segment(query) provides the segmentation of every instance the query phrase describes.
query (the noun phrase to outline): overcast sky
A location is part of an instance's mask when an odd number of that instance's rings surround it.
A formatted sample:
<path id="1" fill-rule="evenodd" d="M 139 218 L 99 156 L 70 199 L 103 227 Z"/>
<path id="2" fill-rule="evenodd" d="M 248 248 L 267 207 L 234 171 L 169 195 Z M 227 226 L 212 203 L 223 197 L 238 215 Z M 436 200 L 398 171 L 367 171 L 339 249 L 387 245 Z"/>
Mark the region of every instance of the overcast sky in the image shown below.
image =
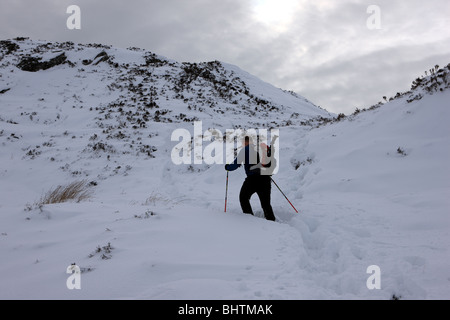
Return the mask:
<path id="1" fill-rule="evenodd" d="M 32 0 L 0 0 L 0 39 L 8 39 L 20 36 L 27 36 L 34 40 L 71 41 L 78 43 L 100 43 L 125 48 L 133 46 L 145 49 L 179 61 L 197 62 L 218 60 L 234 64 L 268 82 L 283 89 L 294 91 L 331 112 L 349 114 L 357 108 L 369 107 L 381 100 L 383 96 L 394 96 L 397 92 L 409 90 L 411 81 L 438 63 L 441 67 L 450 63 L 450 0 L 288 0 Z M 70 30 L 65 26 L 70 14 L 66 13 L 67 6 L 77 4 L 81 10 L 81 30 Z M 374 4 L 380 8 L 379 21 L 372 11 L 367 13 L 368 7 Z M 367 20 L 372 23 L 380 22 L 381 29 L 368 29 Z"/>

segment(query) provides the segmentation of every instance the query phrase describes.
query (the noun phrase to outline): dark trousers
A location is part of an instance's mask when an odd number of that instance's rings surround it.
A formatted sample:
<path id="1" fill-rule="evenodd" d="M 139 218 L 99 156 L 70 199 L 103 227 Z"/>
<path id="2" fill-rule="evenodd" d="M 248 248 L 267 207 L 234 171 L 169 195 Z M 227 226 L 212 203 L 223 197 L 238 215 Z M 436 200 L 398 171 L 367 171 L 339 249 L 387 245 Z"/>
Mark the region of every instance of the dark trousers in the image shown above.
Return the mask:
<path id="1" fill-rule="evenodd" d="M 248 176 L 244 182 L 240 192 L 240 201 L 241 207 L 244 213 L 253 215 L 252 206 L 251 208 L 250 200 L 251 196 L 256 192 L 260 200 L 263 211 L 266 219 L 271 221 L 275 221 L 275 218 L 270 201 L 271 191 L 271 176 L 266 176 L 256 175 L 254 176 Z"/>

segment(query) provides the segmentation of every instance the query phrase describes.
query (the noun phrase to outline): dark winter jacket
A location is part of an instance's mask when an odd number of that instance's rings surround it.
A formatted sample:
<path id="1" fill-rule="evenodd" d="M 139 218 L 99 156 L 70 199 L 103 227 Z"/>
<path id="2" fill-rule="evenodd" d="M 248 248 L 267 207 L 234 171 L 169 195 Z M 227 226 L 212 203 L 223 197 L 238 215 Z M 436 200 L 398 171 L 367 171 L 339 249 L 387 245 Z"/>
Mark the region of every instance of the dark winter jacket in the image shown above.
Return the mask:
<path id="1" fill-rule="evenodd" d="M 244 163 L 244 168 L 247 176 L 251 176 L 260 175 L 261 173 L 259 168 L 252 170 L 250 168 L 255 165 L 259 163 L 260 160 L 258 152 L 252 147 L 249 145 L 241 149 L 237 157 L 232 164 L 227 164 L 224 168 L 228 171 L 233 171 L 239 168 Z"/>

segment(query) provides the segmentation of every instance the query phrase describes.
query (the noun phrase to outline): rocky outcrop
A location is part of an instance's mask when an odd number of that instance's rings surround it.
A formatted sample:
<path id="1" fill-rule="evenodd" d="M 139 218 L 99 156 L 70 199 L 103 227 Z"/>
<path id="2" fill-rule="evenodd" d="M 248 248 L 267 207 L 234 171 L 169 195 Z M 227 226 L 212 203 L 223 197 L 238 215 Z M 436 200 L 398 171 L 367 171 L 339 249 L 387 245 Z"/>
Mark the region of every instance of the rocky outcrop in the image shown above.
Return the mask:
<path id="1" fill-rule="evenodd" d="M 33 57 L 25 57 L 21 60 L 17 66 L 20 69 L 24 71 L 32 72 L 36 72 L 42 70 L 46 70 L 66 62 L 67 58 L 64 52 L 59 55 L 47 61 L 41 61 L 42 59 L 41 58 Z"/>

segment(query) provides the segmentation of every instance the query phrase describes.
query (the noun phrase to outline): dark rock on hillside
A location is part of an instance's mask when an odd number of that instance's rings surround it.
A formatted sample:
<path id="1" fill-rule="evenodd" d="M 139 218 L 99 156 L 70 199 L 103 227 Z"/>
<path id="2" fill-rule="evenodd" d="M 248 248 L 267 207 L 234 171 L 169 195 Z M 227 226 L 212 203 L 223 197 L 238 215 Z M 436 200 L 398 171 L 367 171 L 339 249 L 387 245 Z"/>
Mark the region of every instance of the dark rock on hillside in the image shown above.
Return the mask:
<path id="1" fill-rule="evenodd" d="M 66 62 L 67 58 L 64 52 L 59 55 L 47 61 L 41 61 L 41 58 L 33 57 L 25 57 L 21 60 L 17 66 L 20 69 L 24 71 L 32 72 L 36 72 L 42 70 L 46 70 L 58 65 L 60 65 Z"/>
<path id="2" fill-rule="evenodd" d="M 18 50 L 20 47 L 19 45 L 11 41 L 7 40 L 4 40 L 0 41 L 0 48 L 3 52 L 4 50 L 6 54 L 10 54 Z"/>

